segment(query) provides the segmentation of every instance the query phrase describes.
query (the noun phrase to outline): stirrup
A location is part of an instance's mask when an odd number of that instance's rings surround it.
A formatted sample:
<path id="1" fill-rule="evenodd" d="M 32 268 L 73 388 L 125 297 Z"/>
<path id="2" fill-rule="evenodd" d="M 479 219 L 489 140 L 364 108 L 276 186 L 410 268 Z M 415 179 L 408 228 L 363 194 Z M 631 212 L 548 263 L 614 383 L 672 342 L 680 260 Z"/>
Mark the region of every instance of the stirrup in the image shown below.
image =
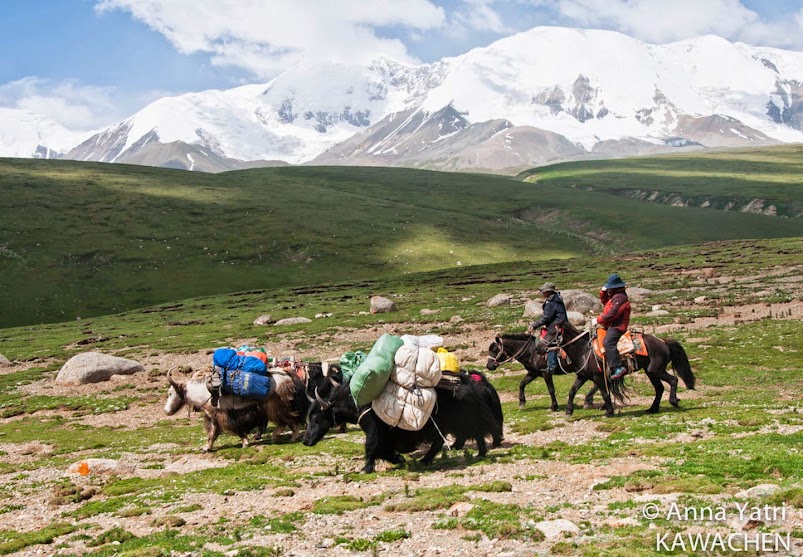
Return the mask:
<path id="1" fill-rule="evenodd" d="M 613 371 L 610 377 L 613 380 L 619 379 L 622 377 L 627 374 L 627 369 L 624 367 L 620 367 Z"/>

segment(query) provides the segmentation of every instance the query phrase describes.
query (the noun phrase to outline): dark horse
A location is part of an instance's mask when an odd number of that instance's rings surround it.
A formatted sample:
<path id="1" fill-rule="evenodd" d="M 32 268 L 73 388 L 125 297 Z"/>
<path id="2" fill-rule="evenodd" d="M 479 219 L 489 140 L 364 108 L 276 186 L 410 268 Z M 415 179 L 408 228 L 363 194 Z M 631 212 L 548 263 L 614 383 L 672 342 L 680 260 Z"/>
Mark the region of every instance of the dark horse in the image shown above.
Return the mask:
<path id="1" fill-rule="evenodd" d="M 609 393 L 621 404 L 628 397 L 623 380 L 608 381 L 607 387 L 601 365 L 593 353 L 590 331 L 581 332 L 567 322 L 564 330 L 563 349 L 568 356 L 569 361 L 561 366 L 561 373 L 577 373 L 576 379 L 569 393 L 566 410 L 566 415 L 572 415 L 574 408 L 574 399 L 578 390 L 589 380 L 595 385 L 585 398 L 585 407 L 592 407 L 594 394 L 598 390 L 602 393 L 606 416 L 613 416 L 613 408 Z M 649 356 L 636 356 L 636 369 L 644 369 L 654 388 L 656 396 L 647 413 L 657 413 L 664 390 L 663 381 L 670 385 L 669 403 L 677 407 L 680 401 L 677 396 L 677 377 L 667 372 L 667 365 L 671 364 L 688 389 L 694 390 L 695 380 L 686 354 L 679 342 L 669 339 L 663 340 L 651 335 L 643 334 Z M 543 376 L 552 400 L 551 411 L 558 411 L 551 374 L 545 370 L 545 358 L 542 354 L 544 348 L 540 341 L 529 335 L 519 335 L 498 336 L 489 348 L 488 370 L 493 370 L 499 365 L 515 359 L 524 365 L 528 375 L 520 382 L 519 398 L 520 406 L 525 404 L 524 387 L 537 377 Z"/>

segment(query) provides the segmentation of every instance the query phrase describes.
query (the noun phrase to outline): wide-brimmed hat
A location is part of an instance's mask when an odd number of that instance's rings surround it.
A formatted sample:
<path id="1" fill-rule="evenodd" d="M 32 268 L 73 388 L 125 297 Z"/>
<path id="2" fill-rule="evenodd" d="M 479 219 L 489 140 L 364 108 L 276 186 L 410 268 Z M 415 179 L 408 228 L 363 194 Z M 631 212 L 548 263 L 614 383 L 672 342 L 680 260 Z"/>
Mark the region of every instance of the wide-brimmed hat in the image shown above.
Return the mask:
<path id="1" fill-rule="evenodd" d="M 606 284 L 605 283 L 605 288 L 608 290 L 620 288 L 625 288 L 626 286 L 625 282 L 623 281 L 617 273 L 613 273 L 615 274 L 610 275 Z"/>
<path id="2" fill-rule="evenodd" d="M 557 292 L 557 290 L 555 284 L 550 282 L 546 282 L 539 290 L 541 292 Z"/>

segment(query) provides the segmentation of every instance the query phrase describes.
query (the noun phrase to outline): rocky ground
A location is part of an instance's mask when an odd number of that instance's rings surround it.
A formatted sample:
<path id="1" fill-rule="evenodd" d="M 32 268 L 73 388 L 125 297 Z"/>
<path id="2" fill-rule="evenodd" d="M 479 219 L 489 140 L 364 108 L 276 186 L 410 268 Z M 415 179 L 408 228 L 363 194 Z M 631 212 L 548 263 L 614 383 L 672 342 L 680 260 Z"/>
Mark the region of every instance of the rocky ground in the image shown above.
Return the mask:
<path id="1" fill-rule="evenodd" d="M 382 462 L 376 474 L 360 475 L 363 435 L 353 426 L 347 434 L 333 433 L 310 449 L 285 438 L 241 449 L 235 437 L 223 436 L 213 454 L 201 454 L 203 436 L 199 415 L 182 413 L 167 419 L 162 410 L 166 389 L 163 371 L 180 366 L 203 369 L 209 362 L 209 349 L 189 353 L 145 352 L 125 355 L 141 362 L 146 371 L 92 385 L 64 386 L 53 380 L 59 361 L 15 362 L 0 368 L 0 377 L 20 377 L 4 385 L 26 402 L 24 408 L 0 417 L 0 555 L 350 555 L 361 552 L 394 555 L 654 555 L 657 535 L 667 532 L 790 533 L 791 555 L 803 555 L 803 453 L 803 361 L 801 355 L 803 267 L 783 267 L 753 276 L 725 276 L 705 267 L 688 273 L 694 297 L 673 298 L 674 290 L 655 290 L 636 301 L 637 312 L 668 312 L 643 327 L 659 335 L 673 334 L 686 346 L 699 379 L 698 391 L 681 391 L 681 409 L 666 406 L 659 416 L 643 415 L 652 393 L 643 374 L 631 379 L 637 395 L 611 419 L 603 419 L 599 410 L 580 410 L 572 418 L 550 411 L 542 381 L 528 387 L 528 406 L 520 410 L 516 401 L 521 368 L 514 365 L 491 375 L 506 412 L 505 443 L 478 460 L 474 447 L 446 453 L 430 468 L 413 463 L 397 468 Z M 484 367 L 487 345 L 502 328 L 456 320 L 448 309 L 441 309 L 444 321 L 435 323 L 466 367 Z M 382 332 L 413 332 L 416 323 L 377 323 L 361 329 L 343 328 L 314 346 L 317 354 L 331 359 L 356 345 L 371 344 Z M 685 508 L 727 507 L 723 520 L 679 520 L 666 514 L 675 504 Z M 736 504 L 788 507 L 787 515 L 778 520 L 739 517 Z M 304 356 L 299 336 L 290 333 L 270 346 L 276 354 Z M 522 305 L 535 292 L 513 292 L 512 305 Z M 571 378 L 560 378 L 556 387 L 562 403 Z M 653 502 L 661 509 L 657 520 L 644 515 Z M 41 378 L 23 380 L 26 374 L 50 366 Z M 729 297 L 735 286 L 743 295 Z"/>

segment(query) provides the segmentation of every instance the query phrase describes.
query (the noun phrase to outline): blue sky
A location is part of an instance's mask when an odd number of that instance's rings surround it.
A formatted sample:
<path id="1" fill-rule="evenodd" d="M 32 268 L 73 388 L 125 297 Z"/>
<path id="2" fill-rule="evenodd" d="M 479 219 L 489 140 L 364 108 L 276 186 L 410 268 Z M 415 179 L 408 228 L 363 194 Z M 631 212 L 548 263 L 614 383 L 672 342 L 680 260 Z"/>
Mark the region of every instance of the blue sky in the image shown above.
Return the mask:
<path id="1" fill-rule="evenodd" d="M 75 129 L 88 129 L 112 123 L 162 95 L 264 81 L 300 60 L 351 60 L 383 54 L 406 60 L 429 62 L 487 44 L 499 38 L 540 25 L 604 28 L 620 31 L 650 42 L 663 43 L 708 33 L 755 44 L 803 50 L 803 0 L 281 0 L 5 0 L 0 21 L 0 48 L 5 54 L 0 60 L 0 107 L 28 108 L 45 114 Z"/>

